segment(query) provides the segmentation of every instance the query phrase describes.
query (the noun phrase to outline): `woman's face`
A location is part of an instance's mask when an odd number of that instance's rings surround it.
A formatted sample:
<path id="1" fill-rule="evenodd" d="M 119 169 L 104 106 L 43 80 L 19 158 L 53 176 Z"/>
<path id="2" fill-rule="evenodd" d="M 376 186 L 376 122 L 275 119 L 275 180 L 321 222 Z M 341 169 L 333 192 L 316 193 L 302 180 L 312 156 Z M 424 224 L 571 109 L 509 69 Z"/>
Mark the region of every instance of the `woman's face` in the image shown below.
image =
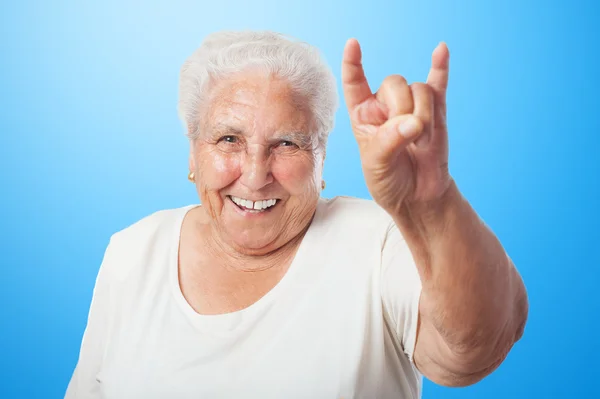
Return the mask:
<path id="1" fill-rule="evenodd" d="M 220 82 L 213 87 L 206 112 L 202 121 L 198 138 L 191 143 L 190 169 L 195 172 L 197 190 L 204 208 L 210 217 L 219 237 L 237 250 L 247 254 L 264 254 L 280 247 L 295 237 L 307 227 L 317 206 L 320 190 L 324 154 L 318 147 L 316 138 L 312 133 L 313 120 L 303 99 L 293 92 L 285 81 L 258 73 L 245 73 Z"/>

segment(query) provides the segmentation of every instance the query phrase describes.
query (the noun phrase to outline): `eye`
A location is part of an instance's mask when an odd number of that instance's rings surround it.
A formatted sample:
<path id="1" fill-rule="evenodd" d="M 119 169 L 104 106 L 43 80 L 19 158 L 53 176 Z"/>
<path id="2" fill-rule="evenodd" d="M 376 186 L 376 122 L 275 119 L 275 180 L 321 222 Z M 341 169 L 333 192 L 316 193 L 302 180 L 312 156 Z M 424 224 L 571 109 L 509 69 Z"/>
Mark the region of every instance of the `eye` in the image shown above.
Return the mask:
<path id="1" fill-rule="evenodd" d="M 219 142 L 223 142 L 233 144 L 237 143 L 239 141 L 237 137 L 232 135 L 226 135 L 228 136 L 224 136 L 219 139 Z"/>
<path id="2" fill-rule="evenodd" d="M 285 140 L 285 141 L 280 142 L 280 146 L 285 147 L 296 147 L 296 144 L 290 141 Z"/>

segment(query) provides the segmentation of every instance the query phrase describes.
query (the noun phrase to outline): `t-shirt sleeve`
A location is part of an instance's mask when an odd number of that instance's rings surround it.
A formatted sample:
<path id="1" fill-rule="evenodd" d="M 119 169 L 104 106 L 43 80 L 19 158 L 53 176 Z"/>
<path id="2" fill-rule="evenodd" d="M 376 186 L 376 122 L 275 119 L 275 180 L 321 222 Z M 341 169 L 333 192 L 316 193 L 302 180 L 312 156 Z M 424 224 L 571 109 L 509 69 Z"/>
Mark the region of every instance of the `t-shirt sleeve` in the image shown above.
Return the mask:
<path id="1" fill-rule="evenodd" d="M 407 244 L 395 223 L 391 222 L 382 248 L 381 283 L 383 305 L 389 319 L 391 326 L 395 331 L 405 353 L 412 363 L 416 341 L 419 313 L 419 303 L 422 285 L 413 256 Z"/>
<path id="2" fill-rule="evenodd" d="M 109 243 L 97 276 L 94 288 L 86 326 L 80 348 L 79 357 L 65 394 L 65 399 L 95 399 L 101 397 L 100 386 L 97 380 L 97 376 L 100 370 L 103 358 L 108 320 L 108 308 L 110 285 L 109 273 L 111 260 L 111 244 Z"/>

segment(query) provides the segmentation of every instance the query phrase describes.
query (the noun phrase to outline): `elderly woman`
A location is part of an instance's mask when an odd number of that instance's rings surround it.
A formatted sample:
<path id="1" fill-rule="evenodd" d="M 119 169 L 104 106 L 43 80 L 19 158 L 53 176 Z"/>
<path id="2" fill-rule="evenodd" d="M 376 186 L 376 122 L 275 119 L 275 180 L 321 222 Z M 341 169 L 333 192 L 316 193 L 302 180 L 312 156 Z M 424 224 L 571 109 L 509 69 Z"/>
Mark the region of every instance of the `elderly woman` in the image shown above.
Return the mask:
<path id="1" fill-rule="evenodd" d="M 400 75 L 388 76 L 375 94 L 368 85 L 361 63 L 361 50 L 356 39 L 346 42 L 341 73 L 345 100 L 360 153 L 363 171 L 373 201 L 343 197 L 325 199 L 320 196 L 328 132 L 332 130 L 337 101 L 335 78 L 313 47 L 271 32 L 227 32 L 210 35 L 182 67 L 179 109 L 190 140 L 189 178 L 195 185 L 201 204 L 156 212 L 112 236 L 99 272 L 77 366 L 67 390 L 66 398 L 418 398 L 421 394 L 421 376 L 448 387 L 474 384 L 497 368 L 523 333 L 529 302 L 520 276 L 501 245 L 463 197 L 449 173 L 445 96 L 448 79 L 449 51 L 443 43 L 434 50 L 427 83 L 408 84 Z"/>

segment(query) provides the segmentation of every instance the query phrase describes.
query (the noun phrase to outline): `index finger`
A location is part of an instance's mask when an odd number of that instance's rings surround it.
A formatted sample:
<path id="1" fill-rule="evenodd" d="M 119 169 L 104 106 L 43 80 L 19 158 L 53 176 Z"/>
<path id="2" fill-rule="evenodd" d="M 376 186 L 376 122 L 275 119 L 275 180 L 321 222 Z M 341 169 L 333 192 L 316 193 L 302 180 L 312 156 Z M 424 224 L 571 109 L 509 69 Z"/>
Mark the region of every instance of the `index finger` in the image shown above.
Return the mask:
<path id="1" fill-rule="evenodd" d="M 372 96 L 372 92 L 367 81 L 362 64 L 362 55 L 360 45 L 356 39 L 349 39 L 346 44 L 344 51 L 342 63 L 342 86 L 347 107 L 349 111 Z"/>

